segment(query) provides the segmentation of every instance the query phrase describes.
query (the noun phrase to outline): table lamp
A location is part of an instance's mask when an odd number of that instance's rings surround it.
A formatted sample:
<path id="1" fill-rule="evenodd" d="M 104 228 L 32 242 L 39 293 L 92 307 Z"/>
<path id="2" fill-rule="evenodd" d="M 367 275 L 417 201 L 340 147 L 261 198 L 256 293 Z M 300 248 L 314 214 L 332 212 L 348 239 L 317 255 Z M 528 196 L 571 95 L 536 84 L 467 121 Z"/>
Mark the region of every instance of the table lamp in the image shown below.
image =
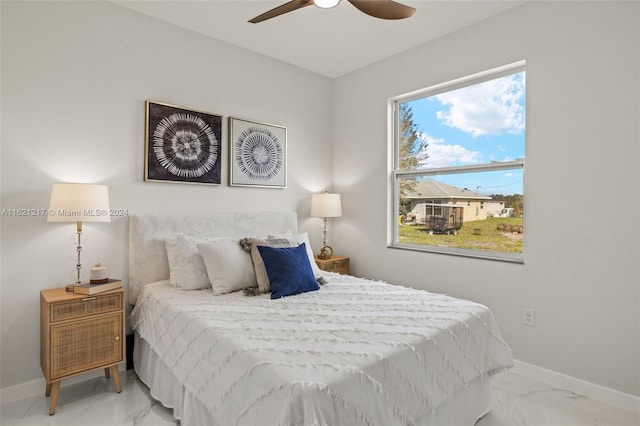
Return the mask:
<path id="1" fill-rule="evenodd" d="M 81 244 L 82 222 L 110 222 L 110 212 L 108 187 L 104 185 L 100 185 L 79 183 L 55 183 L 52 187 L 47 222 L 76 222 L 77 238 L 77 262 L 76 267 L 77 277 L 76 284 L 80 284 L 81 262 L 81 254 L 82 248 Z M 74 285 L 67 285 L 66 290 L 72 292 Z"/>
<path id="2" fill-rule="evenodd" d="M 323 218 L 324 222 L 323 233 L 323 245 L 318 256 L 321 259 L 327 259 L 331 258 L 333 251 L 331 247 L 327 245 L 327 218 L 334 217 L 342 217 L 341 195 L 336 193 L 330 193 L 326 192 L 321 194 L 315 194 L 312 196 L 311 207 L 311 216 Z"/>

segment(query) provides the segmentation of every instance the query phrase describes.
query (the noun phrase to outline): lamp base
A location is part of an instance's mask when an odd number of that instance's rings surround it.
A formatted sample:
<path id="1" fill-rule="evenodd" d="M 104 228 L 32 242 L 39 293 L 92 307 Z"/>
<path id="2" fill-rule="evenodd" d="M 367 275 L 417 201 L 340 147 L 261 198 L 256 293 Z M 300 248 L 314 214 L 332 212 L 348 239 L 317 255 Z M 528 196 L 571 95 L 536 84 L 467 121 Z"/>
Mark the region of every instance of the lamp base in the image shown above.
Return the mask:
<path id="1" fill-rule="evenodd" d="M 326 245 L 320 249 L 320 254 L 319 252 L 318 258 L 325 260 L 330 259 L 333 253 L 333 249 L 330 246 Z"/>

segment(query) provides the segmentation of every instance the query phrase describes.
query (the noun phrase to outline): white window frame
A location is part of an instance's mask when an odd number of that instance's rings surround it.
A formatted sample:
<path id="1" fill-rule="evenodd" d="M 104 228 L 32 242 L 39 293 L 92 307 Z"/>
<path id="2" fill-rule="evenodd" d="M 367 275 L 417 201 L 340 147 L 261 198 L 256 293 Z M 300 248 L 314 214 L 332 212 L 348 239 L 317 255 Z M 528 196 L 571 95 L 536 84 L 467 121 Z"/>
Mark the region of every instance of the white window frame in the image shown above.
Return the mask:
<path id="1" fill-rule="evenodd" d="M 468 257 L 503 261 L 524 264 L 524 253 L 511 253 L 481 250 L 444 247 L 404 243 L 399 242 L 399 225 L 398 216 L 400 196 L 400 179 L 404 177 L 419 177 L 466 173 L 521 169 L 524 171 L 525 158 L 512 161 L 463 166 L 434 168 L 403 171 L 399 170 L 399 119 L 398 108 L 399 104 L 480 83 L 527 70 L 525 60 L 517 62 L 464 77 L 391 98 L 388 101 L 388 134 L 389 158 L 388 165 L 389 169 L 388 196 L 388 247 L 415 251 L 440 253 Z"/>

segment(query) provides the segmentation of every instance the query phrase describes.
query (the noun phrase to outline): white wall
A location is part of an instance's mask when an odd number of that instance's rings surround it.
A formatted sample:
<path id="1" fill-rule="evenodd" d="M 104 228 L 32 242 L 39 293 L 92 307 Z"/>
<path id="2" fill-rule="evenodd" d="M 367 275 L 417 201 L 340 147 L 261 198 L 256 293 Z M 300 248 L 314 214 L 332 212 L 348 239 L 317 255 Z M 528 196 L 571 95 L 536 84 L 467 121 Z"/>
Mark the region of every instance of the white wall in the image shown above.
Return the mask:
<path id="1" fill-rule="evenodd" d="M 355 274 L 463 297 L 489 305 L 517 359 L 627 393 L 640 396 L 640 260 L 639 197 L 640 47 L 640 4 L 629 2 L 534 2 L 335 80 L 334 92 L 334 189 L 343 193 L 344 217 L 335 221 L 334 247 L 342 254 L 352 256 L 352 270 Z M 527 60 L 527 135 L 525 185 L 525 265 L 387 249 L 387 98 L 515 61 Z M 536 309 L 536 328 L 521 326 L 522 307 Z M 615 202 L 622 209 L 610 210 L 602 203 Z M 555 206 L 553 215 L 547 206 Z"/>
<path id="2" fill-rule="evenodd" d="M 332 181 L 331 111 L 332 84 L 331 80 L 239 48 L 219 42 L 108 3 L 96 2 L 1 2 L 2 69 L 1 208 L 47 208 L 52 182 L 79 181 L 109 184 L 112 208 L 128 209 L 130 214 L 154 211 L 177 211 L 292 210 L 297 212 L 301 229 L 310 231 L 314 246 L 321 242 L 321 220 L 309 218 L 310 193 L 329 189 Z M 43 378 L 39 364 L 39 290 L 59 287 L 74 281 L 75 225 L 46 223 L 45 217 L 4 217 L 1 223 L 1 388 Z M 143 183 L 144 135 L 144 101 L 148 99 L 223 115 L 223 184 L 219 186 Z M 227 116 L 233 116 L 283 125 L 288 128 L 288 189 L 233 188 L 228 186 Z M 116 218 L 111 223 L 85 224 L 83 259 L 85 270 L 98 261 L 106 263 L 115 276 L 127 277 L 127 218 Z"/>

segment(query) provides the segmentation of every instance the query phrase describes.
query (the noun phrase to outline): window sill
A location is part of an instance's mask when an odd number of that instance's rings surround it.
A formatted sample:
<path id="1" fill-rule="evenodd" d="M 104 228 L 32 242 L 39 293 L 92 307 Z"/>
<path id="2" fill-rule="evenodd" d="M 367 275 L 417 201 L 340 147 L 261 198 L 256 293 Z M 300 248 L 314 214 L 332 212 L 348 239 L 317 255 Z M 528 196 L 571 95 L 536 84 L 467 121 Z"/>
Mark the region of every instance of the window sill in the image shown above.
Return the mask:
<path id="1" fill-rule="evenodd" d="M 387 248 L 434 253 L 472 258 L 489 260 L 520 264 L 524 264 L 524 255 L 519 253 L 506 253 L 490 251 L 442 247 L 425 245 L 410 244 L 397 242 L 393 242 L 387 246 Z"/>

